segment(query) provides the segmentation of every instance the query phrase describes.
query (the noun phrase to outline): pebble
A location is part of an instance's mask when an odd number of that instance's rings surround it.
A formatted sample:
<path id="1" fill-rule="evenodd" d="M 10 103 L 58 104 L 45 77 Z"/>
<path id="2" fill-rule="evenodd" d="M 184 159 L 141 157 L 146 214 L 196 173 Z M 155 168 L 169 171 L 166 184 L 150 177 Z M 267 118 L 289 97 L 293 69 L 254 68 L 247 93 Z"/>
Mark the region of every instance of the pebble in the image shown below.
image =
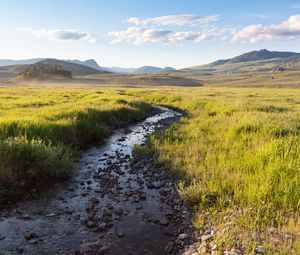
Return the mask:
<path id="1" fill-rule="evenodd" d="M 188 235 L 184 233 L 183 233 L 178 236 L 178 240 L 185 240 L 189 238 L 189 235 Z"/>
<path id="2" fill-rule="evenodd" d="M 205 242 L 213 238 L 213 236 L 211 235 L 205 235 L 201 236 L 201 241 L 204 242 Z"/>
<path id="3" fill-rule="evenodd" d="M 123 232 L 119 231 L 117 233 L 118 238 L 119 237 L 124 237 L 125 235 Z"/>
<path id="4" fill-rule="evenodd" d="M 159 225 L 164 225 L 165 226 L 169 224 L 169 222 L 167 218 L 162 219 L 159 223 L 161 224 Z"/>
<path id="5" fill-rule="evenodd" d="M 266 252 L 265 248 L 262 246 L 257 246 L 255 250 L 257 252 L 255 253 L 261 254 L 265 254 Z"/>
<path id="6" fill-rule="evenodd" d="M 32 217 L 28 214 L 20 214 L 22 215 L 17 215 L 16 218 L 19 219 L 26 220 L 30 220 L 31 218 Z"/>

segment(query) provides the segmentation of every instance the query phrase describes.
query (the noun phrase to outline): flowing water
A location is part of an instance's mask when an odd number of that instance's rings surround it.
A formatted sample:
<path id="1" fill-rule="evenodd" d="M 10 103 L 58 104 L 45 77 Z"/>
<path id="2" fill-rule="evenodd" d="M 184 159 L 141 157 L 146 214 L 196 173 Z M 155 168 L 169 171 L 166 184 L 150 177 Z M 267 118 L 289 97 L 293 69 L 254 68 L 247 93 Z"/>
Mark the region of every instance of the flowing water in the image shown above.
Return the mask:
<path id="1" fill-rule="evenodd" d="M 145 172 L 139 172 L 134 164 L 130 163 L 133 147 L 138 144 L 143 144 L 148 136 L 156 130 L 169 125 L 180 118 L 180 113 L 166 108 L 160 108 L 158 113 L 137 124 L 118 130 L 100 146 L 93 147 L 82 155 L 78 164 L 78 171 L 69 181 L 53 185 L 40 195 L 31 196 L 27 200 L 20 203 L 13 209 L 6 211 L 0 212 L 0 254 L 74 254 L 77 249 L 77 254 L 103 254 L 168 254 L 165 247 L 174 237 L 177 233 L 176 222 L 167 219 L 173 216 L 172 208 L 161 199 L 162 192 L 173 192 L 171 180 L 163 180 L 159 178 L 159 174 L 147 170 L 147 161 L 140 163 L 139 168 L 143 168 Z"/>

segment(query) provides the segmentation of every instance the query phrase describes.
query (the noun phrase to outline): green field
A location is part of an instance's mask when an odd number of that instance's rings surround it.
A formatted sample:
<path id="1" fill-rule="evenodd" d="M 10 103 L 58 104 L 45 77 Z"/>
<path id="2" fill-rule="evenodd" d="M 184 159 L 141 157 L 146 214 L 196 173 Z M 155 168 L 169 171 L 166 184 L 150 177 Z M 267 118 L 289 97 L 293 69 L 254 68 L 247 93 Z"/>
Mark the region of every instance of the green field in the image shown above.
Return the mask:
<path id="1" fill-rule="evenodd" d="M 252 253 L 256 245 L 263 244 L 269 254 L 300 254 L 300 222 L 298 218 L 300 202 L 300 94 L 298 89 L 231 88 L 201 88 L 194 90 L 189 89 L 154 91 L 144 98 L 156 103 L 170 105 L 185 110 L 188 114 L 181 122 L 158 134 L 152 136 L 148 143 L 147 149 L 138 149 L 136 154 L 157 153 L 160 161 L 180 178 L 180 184 L 179 188 L 181 196 L 192 204 L 197 212 L 194 223 L 200 229 L 206 225 L 216 225 L 219 232 L 223 234 L 218 237 L 219 246 L 227 250 L 233 247 L 238 243 L 244 248 L 245 254 Z M 291 239 L 285 238 L 283 233 L 293 235 Z"/>
<path id="2" fill-rule="evenodd" d="M 144 103 L 138 102 L 136 98 L 131 96 L 126 96 L 122 90 L 113 90 L 52 87 L 0 87 L 0 94 L 0 205 L 9 198 L 12 202 L 28 187 L 32 187 L 32 183 L 46 181 L 53 178 L 62 178 L 67 176 L 74 170 L 74 160 L 79 149 L 88 144 L 96 141 L 100 141 L 111 133 L 114 128 L 134 122 L 143 118 L 151 112 L 151 107 Z"/>
<path id="3" fill-rule="evenodd" d="M 63 178 L 72 172 L 74 159 L 77 149 L 96 140 L 100 140 L 109 135 L 114 128 L 143 118 L 152 111 L 149 103 L 171 106 L 187 112 L 181 121 L 167 129 L 151 136 L 145 148 L 136 148 L 136 156 L 142 156 L 149 153 L 156 153 L 158 160 L 180 180 L 179 191 L 183 199 L 189 202 L 196 211 L 194 225 L 200 229 L 212 223 L 220 234 L 217 239 L 219 246 L 228 249 L 238 244 L 242 245 L 246 253 L 251 253 L 257 245 L 262 244 L 267 250 L 267 254 L 300 254 L 300 222 L 298 218 L 300 202 L 300 89 L 264 88 L 240 88 L 220 87 L 178 88 L 165 87 L 159 88 L 119 88 L 109 89 L 97 87 L 20 87 L 0 87 L 0 178 L 2 194 L 14 196 L 22 189 L 22 185 L 55 177 Z M 14 190 L 8 192 L 9 187 Z"/>

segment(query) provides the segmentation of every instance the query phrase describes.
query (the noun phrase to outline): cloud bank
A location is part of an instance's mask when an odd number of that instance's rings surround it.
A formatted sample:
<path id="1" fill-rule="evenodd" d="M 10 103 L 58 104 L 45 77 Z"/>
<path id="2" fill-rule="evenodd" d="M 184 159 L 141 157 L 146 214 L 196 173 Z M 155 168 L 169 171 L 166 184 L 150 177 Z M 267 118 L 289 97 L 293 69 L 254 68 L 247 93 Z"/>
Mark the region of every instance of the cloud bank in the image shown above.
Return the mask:
<path id="1" fill-rule="evenodd" d="M 247 26 L 237 31 L 233 34 L 232 43 L 242 42 L 249 42 L 253 43 L 265 41 L 277 41 L 290 40 L 295 39 L 300 36 L 300 15 L 291 16 L 287 21 L 277 24 L 267 26 L 260 24 Z"/>
<path id="2" fill-rule="evenodd" d="M 141 19 L 136 17 L 132 17 L 127 19 L 126 22 L 132 25 L 137 26 L 161 26 L 174 25 L 178 26 L 191 25 L 203 25 L 211 23 L 216 22 L 219 20 L 219 15 L 207 16 L 197 16 L 189 14 L 184 14 L 182 15 L 176 15 L 160 16 L 158 17 Z"/>
<path id="3" fill-rule="evenodd" d="M 150 29 L 135 27 L 131 27 L 123 31 L 117 31 L 109 32 L 108 35 L 114 39 L 110 43 L 119 43 L 124 42 L 131 43 L 135 45 L 141 45 L 160 42 L 165 43 L 173 43 L 187 41 L 201 42 L 214 40 L 218 40 L 220 32 L 215 29 L 211 28 L 207 28 L 199 32 L 189 31 L 174 32 L 169 30 L 157 29 L 152 28 Z"/>
<path id="4" fill-rule="evenodd" d="M 46 29 L 42 29 L 38 30 L 30 28 L 20 28 L 19 30 L 23 32 L 29 33 L 37 37 L 44 37 L 50 39 L 48 40 L 61 41 L 81 41 L 85 42 L 92 43 L 92 44 L 97 43 L 97 39 L 90 34 L 85 32 L 77 31 L 79 30 L 67 29 L 52 29 L 48 30 Z"/>
<path id="5" fill-rule="evenodd" d="M 133 26 L 132 26 L 124 30 L 118 31 L 113 31 L 108 33 L 108 37 L 112 37 L 111 43 L 119 43 L 124 42 L 139 45 L 162 42 L 163 43 L 173 43 L 187 41 L 201 42 L 213 40 L 216 40 L 221 32 L 215 29 L 215 24 L 219 19 L 219 15 L 205 16 L 197 16 L 189 14 L 184 14 L 182 15 L 172 15 L 141 19 L 134 17 L 129 18 L 125 21 Z M 201 26 L 195 31 L 175 31 L 168 29 L 162 29 L 161 26 Z"/>

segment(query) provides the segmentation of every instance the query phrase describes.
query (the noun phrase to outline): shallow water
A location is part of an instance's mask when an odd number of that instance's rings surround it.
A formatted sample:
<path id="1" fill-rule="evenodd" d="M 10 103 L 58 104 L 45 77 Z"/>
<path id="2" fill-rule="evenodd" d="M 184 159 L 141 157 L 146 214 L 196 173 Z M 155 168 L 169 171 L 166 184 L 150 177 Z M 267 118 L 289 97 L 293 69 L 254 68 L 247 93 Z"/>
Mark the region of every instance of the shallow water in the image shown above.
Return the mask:
<path id="1" fill-rule="evenodd" d="M 91 148 L 83 154 L 78 165 L 78 172 L 72 179 L 67 182 L 54 185 L 40 195 L 19 203 L 14 210 L 0 212 L 0 254 L 73 254 L 81 244 L 94 243 L 110 248 L 104 254 L 169 254 L 163 249 L 176 232 L 176 224 L 171 222 L 166 225 L 158 224 L 172 208 L 167 204 L 161 201 L 160 186 L 166 187 L 169 183 L 162 183 L 158 178 L 152 183 L 147 174 L 136 172 L 130 162 L 134 145 L 144 143 L 148 135 L 152 133 L 157 129 L 167 126 L 178 119 L 181 114 L 166 108 L 161 108 L 160 112 L 142 122 L 132 125 L 127 128 L 118 130 L 106 141 L 104 145 Z M 97 252 L 89 254 L 102 254 Z"/>

